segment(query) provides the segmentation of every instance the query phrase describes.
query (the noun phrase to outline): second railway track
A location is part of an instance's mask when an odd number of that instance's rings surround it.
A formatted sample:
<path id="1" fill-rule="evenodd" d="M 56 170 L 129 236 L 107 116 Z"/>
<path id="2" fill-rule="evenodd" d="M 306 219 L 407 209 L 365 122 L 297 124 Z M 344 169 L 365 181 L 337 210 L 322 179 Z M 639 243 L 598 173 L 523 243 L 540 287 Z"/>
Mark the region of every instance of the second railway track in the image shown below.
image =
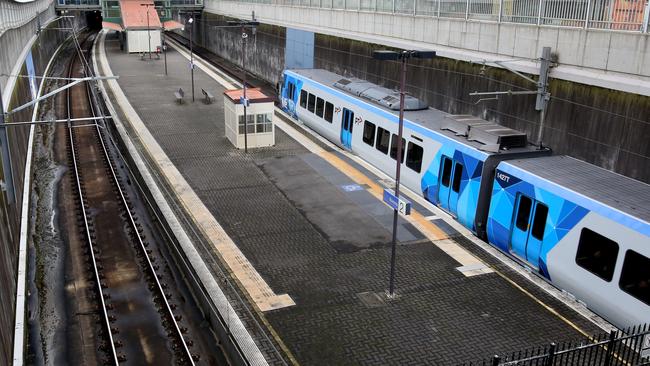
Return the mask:
<path id="1" fill-rule="evenodd" d="M 67 156 L 71 181 L 68 190 L 68 208 L 77 213 L 66 212 L 63 202 L 62 219 L 67 227 L 71 266 L 84 277 L 74 280 L 74 299 L 77 314 L 93 313 L 93 317 L 79 318 L 77 328 L 81 355 L 75 356 L 85 364 L 123 364 L 188 365 L 214 363 L 217 358 L 201 353 L 212 352 L 211 331 L 205 328 L 197 309 L 187 310 L 192 302 L 187 293 L 178 289 L 178 273 L 174 274 L 159 245 L 158 238 L 152 231 L 151 218 L 140 216 L 136 207 L 142 208 L 143 204 L 131 200 L 129 192 L 133 190 L 130 177 L 120 174 L 123 167 L 107 139 L 106 121 L 92 85 L 84 82 L 67 89 L 64 104 L 65 118 L 73 119 L 93 117 L 98 119 L 58 127 L 58 137 L 67 139 Z M 69 65 L 67 78 L 79 78 L 93 75 L 87 59 L 95 34 L 87 33 L 79 38 L 73 37 L 74 53 Z M 199 332 L 209 334 L 205 338 Z"/>

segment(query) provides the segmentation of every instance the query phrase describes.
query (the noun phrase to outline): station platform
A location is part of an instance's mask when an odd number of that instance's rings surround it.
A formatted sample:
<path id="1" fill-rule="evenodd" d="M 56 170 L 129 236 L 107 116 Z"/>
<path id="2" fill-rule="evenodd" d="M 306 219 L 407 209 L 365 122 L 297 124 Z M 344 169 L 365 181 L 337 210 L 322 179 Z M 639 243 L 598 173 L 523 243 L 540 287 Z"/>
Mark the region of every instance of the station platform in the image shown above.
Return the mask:
<path id="1" fill-rule="evenodd" d="M 204 243 L 196 247 L 221 282 L 219 267 L 224 270 L 247 304 L 233 305 L 268 364 L 438 364 L 451 365 L 560 341 L 577 340 L 600 331 L 598 318 L 554 292 L 542 281 L 480 243 L 433 206 L 412 196 L 414 214 L 407 218 L 400 218 L 397 254 L 396 298 L 387 298 L 393 211 L 381 201 L 381 190 L 392 185 L 391 179 L 276 112 L 276 146 L 249 150 L 248 154 L 234 148 L 225 136 L 222 94 L 226 89 L 239 87 L 236 80 L 203 62 L 194 71 L 196 101 L 192 102 L 189 61 L 178 44 L 167 51 L 168 76 L 164 73 L 163 59 L 151 61 L 120 51 L 118 41 L 109 34 L 96 45 L 106 49 L 97 53 L 106 58 L 121 90 L 108 95 L 142 152 L 161 164 L 152 168 L 168 182 L 168 198 L 188 216 L 187 224 Z M 201 88 L 217 97 L 211 105 L 202 102 Z M 177 104 L 173 93 L 181 87 L 185 92 L 185 104 Z M 144 127 L 135 127 L 131 107 Z M 244 310 L 246 305 L 255 310 L 252 315 Z M 124 92 L 127 102 L 117 96 Z"/>

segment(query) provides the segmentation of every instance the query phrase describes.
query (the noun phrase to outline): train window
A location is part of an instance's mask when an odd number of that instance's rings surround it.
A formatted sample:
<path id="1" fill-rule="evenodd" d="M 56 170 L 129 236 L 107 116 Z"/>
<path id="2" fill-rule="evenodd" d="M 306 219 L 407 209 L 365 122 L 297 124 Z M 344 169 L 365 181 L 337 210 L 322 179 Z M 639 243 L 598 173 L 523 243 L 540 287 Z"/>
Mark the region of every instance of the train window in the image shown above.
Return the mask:
<path id="1" fill-rule="evenodd" d="M 516 227 L 523 231 L 527 231 L 529 222 L 531 208 L 532 206 L 532 200 L 528 197 L 520 194 L 519 198 L 519 202 L 517 214 L 516 219 Z"/>
<path id="2" fill-rule="evenodd" d="M 366 120 L 364 123 L 363 141 L 367 144 L 371 146 L 373 146 L 374 142 L 376 125 Z"/>
<path id="3" fill-rule="evenodd" d="M 421 171 L 421 167 L 423 154 L 423 148 L 420 146 L 409 141 L 408 145 L 406 161 L 406 166 L 415 171 L 419 173 Z"/>
<path id="4" fill-rule="evenodd" d="M 289 83 L 289 96 L 291 100 L 293 100 L 295 96 L 296 88 L 294 83 Z"/>
<path id="5" fill-rule="evenodd" d="M 582 228 L 576 256 L 576 263 L 581 267 L 585 269 L 608 282 L 612 280 L 613 275 L 618 253 L 619 247 L 617 243 L 587 228 Z"/>
<path id="6" fill-rule="evenodd" d="M 306 109 L 307 104 L 308 94 L 305 90 L 301 90 L 300 102 L 300 106 L 305 109 Z"/>
<path id="7" fill-rule="evenodd" d="M 293 83 L 289 82 L 287 84 L 287 95 L 288 99 L 292 99 L 293 95 Z"/>
<path id="8" fill-rule="evenodd" d="M 327 122 L 332 123 L 333 119 L 333 104 L 326 102 L 325 105 L 325 110 L 324 117 Z"/>
<path id="9" fill-rule="evenodd" d="M 397 147 L 398 143 L 398 136 L 394 134 L 392 136 L 391 142 L 390 157 L 396 160 L 398 151 Z M 401 163 L 405 162 L 404 161 L 405 156 L 404 152 L 406 144 L 406 140 L 402 137 L 401 156 Z"/>
<path id="10" fill-rule="evenodd" d="M 537 203 L 533 220 L 531 235 L 535 238 L 539 240 L 543 240 L 544 232 L 547 219 L 548 212 L 548 208 L 545 204 Z"/>
<path id="11" fill-rule="evenodd" d="M 619 287 L 624 291 L 648 305 L 650 305 L 650 259 L 632 250 L 628 250 L 626 253 L 619 282 Z"/>
<path id="12" fill-rule="evenodd" d="M 315 110 L 315 106 L 316 96 L 313 94 L 309 94 L 308 102 L 307 107 L 308 111 L 312 112 L 312 114 Z"/>
<path id="13" fill-rule="evenodd" d="M 316 114 L 317 116 L 322 118 L 323 117 L 324 107 L 324 101 L 322 98 L 318 97 L 317 99 L 316 106 Z"/>
<path id="14" fill-rule="evenodd" d="M 390 136 L 390 132 L 378 126 L 377 130 L 376 145 L 376 149 L 386 154 L 388 153 Z"/>
<path id="15" fill-rule="evenodd" d="M 452 167 L 452 160 L 447 157 L 443 157 L 442 176 L 441 181 L 442 185 L 446 187 L 449 187 L 451 173 Z"/>
<path id="16" fill-rule="evenodd" d="M 453 191 L 458 193 L 460 189 L 460 186 L 463 169 L 463 165 L 457 162 L 456 161 L 454 172 L 453 180 L 452 185 L 452 189 Z"/>

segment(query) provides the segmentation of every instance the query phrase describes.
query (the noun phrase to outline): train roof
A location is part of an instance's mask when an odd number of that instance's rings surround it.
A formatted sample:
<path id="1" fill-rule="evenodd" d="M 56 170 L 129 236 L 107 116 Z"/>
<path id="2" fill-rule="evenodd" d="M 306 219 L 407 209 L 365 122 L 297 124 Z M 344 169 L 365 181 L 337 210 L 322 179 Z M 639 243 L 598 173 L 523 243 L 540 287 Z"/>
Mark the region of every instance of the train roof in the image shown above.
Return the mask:
<path id="1" fill-rule="evenodd" d="M 518 159 L 499 163 L 499 169 L 505 172 L 525 179 L 531 183 L 558 194 L 558 190 L 564 191 L 560 195 L 579 204 L 582 197 L 586 197 L 610 208 L 645 221 L 646 226 L 650 226 L 650 185 L 565 155 L 559 155 L 529 159 Z M 556 187 L 544 187 L 546 182 L 552 183 Z"/>
<path id="2" fill-rule="evenodd" d="M 490 150 L 486 148 L 486 143 L 481 142 L 481 133 L 489 130 L 509 134 L 508 138 L 516 134 L 525 140 L 525 134 L 475 117 L 467 116 L 456 116 L 429 107 L 424 109 L 405 111 L 404 117 L 406 124 L 411 123 L 416 126 L 420 126 L 457 142 L 469 148 L 466 152 L 484 159 L 489 155 L 523 153 L 534 153 L 540 150 L 536 147 L 525 142 L 522 147 L 509 147 L 505 149 Z M 390 90 L 357 78 L 345 77 L 323 69 L 290 69 L 289 71 L 312 80 L 329 88 L 332 92 L 342 94 L 353 100 L 365 103 L 364 107 L 397 123 L 399 116 L 399 110 L 394 110 L 379 102 L 380 97 L 376 95 L 378 91 L 390 91 Z M 451 125 L 468 117 L 473 119 L 473 129 L 468 136 L 463 136 L 461 131 L 447 129 L 451 121 Z M 374 95 L 363 98 L 351 92 L 357 90 L 361 91 L 370 87 L 374 89 Z M 410 97 L 410 103 L 417 105 L 417 99 Z M 394 92 L 386 92 L 386 98 L 394 96 Z M 341 88 L 341 84 L 345 84 L 346 88 Z M 347 82 L 340 83 L 343 78 Z M 506 140 L 500 136 L 501 141 Z M 357 88 L 352 84 L 357 83 Z"/>

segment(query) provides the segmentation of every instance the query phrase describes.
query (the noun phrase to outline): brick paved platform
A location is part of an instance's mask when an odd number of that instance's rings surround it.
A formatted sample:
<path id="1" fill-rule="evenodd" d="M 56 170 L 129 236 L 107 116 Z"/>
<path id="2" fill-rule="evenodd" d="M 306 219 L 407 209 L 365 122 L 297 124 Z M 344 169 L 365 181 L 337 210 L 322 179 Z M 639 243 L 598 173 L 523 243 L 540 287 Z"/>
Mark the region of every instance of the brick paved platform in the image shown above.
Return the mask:
<path id="1" fill-rule="evenodd" d="M 107 38 L 106 49 L 113 73 L 120 76 L 119 84 L 163 150 L 219 223 L 275 293 L 288 294 L 296 305 L 262 313 L 265 319 L 300 364 L 453 364 L 554 341 L 573 340 L 598 330 L 592 323 L 484 252 L 441 220 L 432 221 L 459 246 L 470 252 L 497 271 L 468 277 L 456 269 L 461 265 L 405 220 L 400 223 L 398 256 L 397 299 L 387 300 L 383 294 L 387 286 L 392 217 L 392 211 L 368 192 L 368 187 L 359 184 L 318 155 L 310 152 L 278 127 L 275 147 L 250 150 L 248 155 L 234 148 L 224 136 L 222 93 L 223 87 L 201 70 L 195 70 L 197 100 L 192 104 L 188 61 L 172 48 L 167 55 L 169 75 L 165 77 L 163 61 L 140 61 L 139 56 L 122 53 L 115 38 Z M 382 180 L 333 148 L 329 153 L 346 162 L 375 182 Z M 214 104 L 201 103 L 201 87 L 218 97 Z M 189 101 L 182 105 L 176 104 L 173 91 L 183 88 Z M 414 208 L 430 219 L 436 215 L 420 205 Z"/>

